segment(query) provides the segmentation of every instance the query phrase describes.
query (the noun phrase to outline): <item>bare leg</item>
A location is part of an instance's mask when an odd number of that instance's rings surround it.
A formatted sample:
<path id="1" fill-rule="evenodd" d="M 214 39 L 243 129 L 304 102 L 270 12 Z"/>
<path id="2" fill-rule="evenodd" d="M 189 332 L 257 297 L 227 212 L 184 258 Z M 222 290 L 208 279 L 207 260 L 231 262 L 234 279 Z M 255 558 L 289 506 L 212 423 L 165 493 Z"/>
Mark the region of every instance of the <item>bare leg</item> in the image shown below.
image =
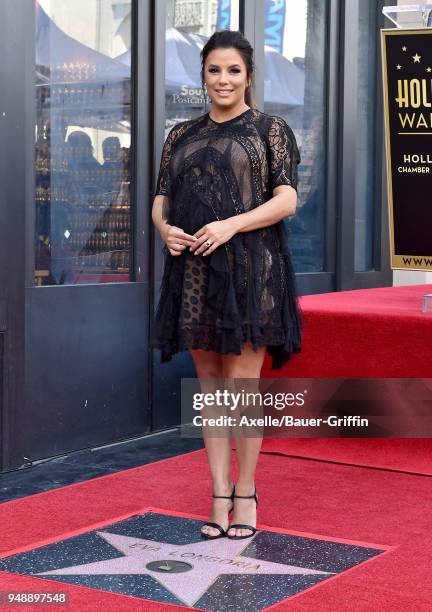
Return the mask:
<path id="1" fill-rule="evenodd" d="M 230 433 L 225 437 L 215 437 L 208 434 L 203 427 L 203 435 L 212 482 L 213 494 L 217 495 L 230 496 L 233 488 L 231 473 L 231 456 L 232 450 Z M 221 355 L 215 352 L 202 350 L 192 350 L 191 352 L 201 387 L 202 392 L 215 392 L 210 379 L 217 379 L 221 380 L 223 376 Z M 228 514 L 233 502 L 228 499 L 213 499 L 212 512 L 209 521 L 218 523 L 225 531 L 228 526 Z M 220 532 L 212 526 L 202 526 L 202 532 L 212 536 L 217 536 Z"/>
<path id="2" fill-rule="evenodd" d="M 244 437 L 239 434 L 236 438 L 237 459 L 239 468 L 239 475 L 236 485 L 236 495 L 253 495 L 255 485 L 255 472 L 263 437 Z M 265 346 L 254 352 L 250 343 L 246 343 L 241 355 L 222 355 L 225 378 L 240 379 L 250 378 L 259 379 L 261 370 L 265 355 Z M 256 504 L 254 499 L 234 499 L 234 514 L 232 523 L 236 523 L 256 525 Z M 252 532 L 246 529 L 234 528 L 228 531 L 228 535 L 248 535 Z"/>

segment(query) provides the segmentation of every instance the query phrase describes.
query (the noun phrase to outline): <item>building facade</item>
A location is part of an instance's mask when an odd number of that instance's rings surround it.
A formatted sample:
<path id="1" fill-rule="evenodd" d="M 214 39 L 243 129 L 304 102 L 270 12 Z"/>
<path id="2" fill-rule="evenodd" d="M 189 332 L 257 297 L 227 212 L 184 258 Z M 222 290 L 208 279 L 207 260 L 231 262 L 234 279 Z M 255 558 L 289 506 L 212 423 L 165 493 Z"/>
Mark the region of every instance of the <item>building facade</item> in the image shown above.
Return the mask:
<path id="1" fill-rule="evenodd" d="M 162 245 L 151 224 L 152 195 L 164 139 L 173 124 L 211 110 L 200 83 L 200 50 L 215 29 L 240 29 L 255 48 L 254 104 L 266 113 L 282 116 L 294 130 L 301 153 L 297 214 L 287 222 L 300 293 L 305 294 L 392 285 L 392 275 L 389 265 L 379 30 L 386 25 L 381 14 L 383 3 L 372 0 L 78 0 L 8 0 L 2 4 L 1 35 L 1 109 L 0 344 L 1 470 L 17 469 L 43 458 L 139 436 L 178 424 L 181 378 L 195 375 L 187 353 L 162 366 L 151 347 L 152 321 L 162 273 Z"/>

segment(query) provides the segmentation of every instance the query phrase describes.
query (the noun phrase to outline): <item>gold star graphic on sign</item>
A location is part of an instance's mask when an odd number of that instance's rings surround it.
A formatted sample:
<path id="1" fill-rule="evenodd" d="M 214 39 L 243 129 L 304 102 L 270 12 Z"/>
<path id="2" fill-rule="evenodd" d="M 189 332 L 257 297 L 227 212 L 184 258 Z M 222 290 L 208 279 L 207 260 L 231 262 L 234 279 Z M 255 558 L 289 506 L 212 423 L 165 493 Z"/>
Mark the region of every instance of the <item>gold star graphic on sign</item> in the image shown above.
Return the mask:
<path id="1" fill-rule="evenodd" d="M 401 69 L 401 66 L 399 64 L 395 67 L 399 70 Z"/>
<path id="2" fill-rule="evenodd" d="M 403 46 L 402 49 L 402 51 L 406 51 L 407 47 L 405 46 Z"/>
<path id="3" fill-rule="evenodd" d="M 420 62 L 421 56 L 417 55 L 419 54 L 417 52 L 415 56 L 412 56 L 414 61 L 414 63 L 419 62 Z"/>

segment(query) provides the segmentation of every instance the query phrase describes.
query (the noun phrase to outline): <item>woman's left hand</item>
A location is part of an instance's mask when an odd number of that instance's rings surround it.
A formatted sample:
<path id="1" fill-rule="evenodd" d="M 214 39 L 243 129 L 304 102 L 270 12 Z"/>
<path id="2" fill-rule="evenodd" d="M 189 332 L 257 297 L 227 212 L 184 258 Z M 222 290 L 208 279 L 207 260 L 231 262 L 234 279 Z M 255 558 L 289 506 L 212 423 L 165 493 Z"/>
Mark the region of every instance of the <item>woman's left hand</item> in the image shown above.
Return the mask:
<path id="1" fill-rule="evenodd" d="M 190 248 L 190 251 L 197 255 L 201 254 L 206 256 L 212 253 L 215 249 L 229 240 L 230 240 L 235 233 L 235 224 L 229 219 L 227 219 L 208 223 L 194 234 L 198 238 Z M 206 243 L 207 241 L 211 243 L 209 247 Z"/>

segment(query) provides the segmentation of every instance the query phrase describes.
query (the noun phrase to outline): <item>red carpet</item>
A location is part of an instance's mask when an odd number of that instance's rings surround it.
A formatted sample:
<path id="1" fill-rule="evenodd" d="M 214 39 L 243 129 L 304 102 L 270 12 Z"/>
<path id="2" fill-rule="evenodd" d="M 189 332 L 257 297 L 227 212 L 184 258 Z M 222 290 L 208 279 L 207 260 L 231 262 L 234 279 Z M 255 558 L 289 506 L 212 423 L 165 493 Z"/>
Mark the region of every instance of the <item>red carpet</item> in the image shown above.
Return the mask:
<path id="1" fill-rule="evenodd" d="M 268 438 L 263 440 L 262 452 L 281 454 L 286 456 L 307 458 L 324 461 L 371 467 L 432 476 L 432 439 L 383 439 L 375 438 L 354 439 L 348 438 L 284 439 Z"/>
<path id="2" fill-rule="evenodd" d="M 292 531 L 379 544 L 396 548 L 377 558 L 344 573 L 272 608 L 276 610 L 321 612 L 430 611 L 432 602 L 432 583 L 430 579 L 432 550 L 431 524 L 432 490 L 430 477 L 425 476 L 313 461 L 279 455 L 263 454 L 258 465 L 256 482 L 261 501 L 259 511 L 259 526 L 282 528 Z M 2 556 L 62 538 L 67 534 L 79 533 L 139 512 L 149 506 L 207 517 L 211 490 L 205 453 L 199 451 L 0 505 L 0 549 Z M 162 605 L 92 589 L 15 575 L 11 577 L 0 571 L 0 590 L 69 591 L 70 605 L 57 608 L 80 612 L 103 610 L 107 612 L 169 610 L 179 610 L 178 606 Z"/>
<path id="3" fill-rule="evenodd" d="M 349 378 L 371 377 L 424 378 L 432 377 L 432 313 L 421 313 L 422 295 L 432 292 L 432 284 L 419 285 L 346 291 L 302 296 L 301 305 L 304 315 L 304 330 L 302 352 L 294 356 L 282 371 L 270 371 L 270 358 L 265 361 L 262 376 L 269 376 Z"/>

